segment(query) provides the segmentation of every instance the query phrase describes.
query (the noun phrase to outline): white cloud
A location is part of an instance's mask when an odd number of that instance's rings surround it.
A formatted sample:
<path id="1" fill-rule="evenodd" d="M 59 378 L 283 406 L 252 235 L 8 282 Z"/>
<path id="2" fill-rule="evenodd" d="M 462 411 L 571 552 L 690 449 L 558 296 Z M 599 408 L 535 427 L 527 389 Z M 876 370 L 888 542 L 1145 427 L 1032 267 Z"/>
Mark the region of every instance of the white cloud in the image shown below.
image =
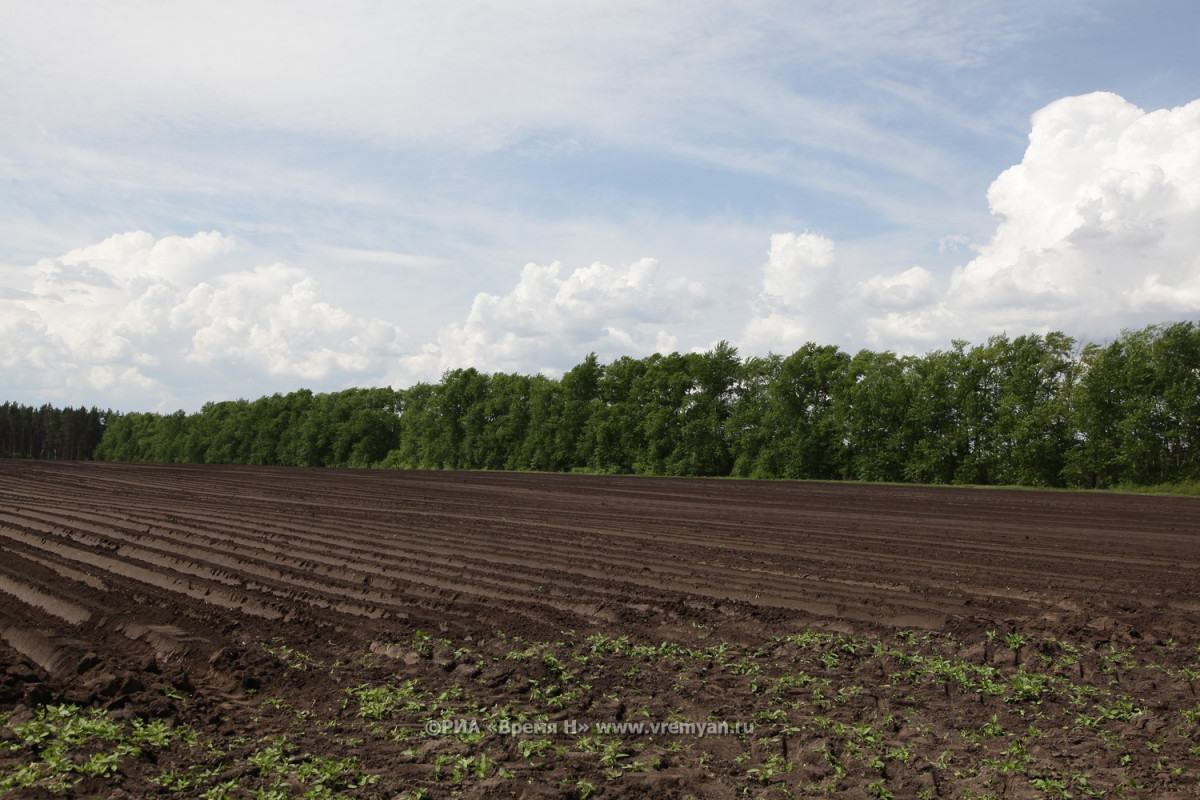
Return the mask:
<path id="1" fill-rule="evenodd" d="M 1112 93 L 1097 93 L 1055 101 L 1033 115 L 1029 146 L 1021 163 L 1006 170 L 992 183 L 987 199 L 999 222 L 993 235 L 970 262 L 954 269 L 947 282 L 921 266 L 850 283 L 836 264 L 833 241 L 814 234 L 773 235 L 768 260 L 763 269 L 763 290 L 754 302 L 743 340 L 743 350 L 784 352 L 808 340 L 912 350 L 946 345 L 956 337 L 979 342 L 998 332 L 1019 333 L 1059 329 L 1078 336 L 1107 335 L 1180 314 L 1200 314 L 1200 100 L 1178 108 L 1147 113 Z M 943 239 L 939 246 L 962 243 L 960 239 Z"/>
<path id="2" fill-rule="evenodd" d="M 6 114 L 0 133 L 0 156 L 22 185 L 22 201 L 0 206 L 0 238 L 27 253 L 56 252 L 45 243 L 130 226 L 177 227 L 182 220 L 203 219 L 231 231 L 244 222 L 285 221 L 297 235 L 331 239 L 345 223 L 344 205 L 371 211 L 355 218 L 372 235 L 349 246 L 411 247 L 395 230 L 397 217 L 437 228 L 440 216 L 487 216 L 487 195 L 539 209 L 528 236 L 561 210 L 521 196 L 522 183 L 554 186 L 536 167 L 504 181 L 472 159 L 500 152 L 523 165 L 552 158 L 578 164 L 590 154 L 669 158 L 676 168 L 702 165 L 848 197 L 892 218 L 913 213 L 912 193 L 885 186 L 879 172 L 941 190 L 937 176 L 963 172 L 976 160 L 955 158 L 910 124 L 912 104 L 893 89 L 906 78 L 973 64 L 1079 17 L 1078 2 L 953 3 L 933 1 L 807 8 L 802 15 L 780 0 L 745 5 L 706 0 L 686 5 L 629 2 L 417 3 L 169 3 L 129 0 L 118 14 L 104 4 L 77 4 L 66 14 L 53 4 L 9 3 L 0 30 L 0 92 Z M 936 95 L 940 126 L 979 126 L 977 109 L 946 116 L 955 100 Z M 644 193 L 640 182 L 618 175 L 618 183 L 649 206 L 666 187 Z M 446 235 L 449 239 L 471 238 L 477 219 Z M 991 117 L 978 135 L 993 139 L 999 127 Z M 72 209 L 59 202 L 64 186 L 70 190 Z M 562 196 L 534 190 L 531 199 Z"/>
<path id="3" fill-rule="evenodd" d="M 859 295 L 870 306 L 887 309 L 908 309 L 926 306 L 938 293 L 933 273 L 920 266 L 915 266 L 903 272 L 888 276 L 878 275 L 859 283 Z"/>
<path id="4" fill-rule="evenodd" d="M 113 365 L 93 366 L 87 375 L 87 382 L 92 388 L 107 393 L 118 389 L 121 395 L 144 397 L 164 396 L 167 392 L 166 387 L 141 373 L 137 367 L 122 368 Z"/>
<path id="5" fill-rule="evenodd" d="M 1153 312 L 1195 314 L 1200 312 L 1200 268 L 1197 268 L 1191 276 L 1181 279 L 1173 285 L 1164 284 L 1159 273 L 1150 274 L 1130 295 L 1131 303 L 1134 308 Z"/>
<path id="6" fill-rule="evenodd" d="M 756 313 L 746 325 L 739 345 L 744 354 L 790 353 L 809 341 L 820 338 L 813 333 L 813 327 L 797 315 L 768 310 L 764 313 Z"/>
<path id="7" fill-rule="evenodd" d="M 192 288 L 184 299 L 171 309 L 168 316 L 170 328 L 191 333 L 191 345 L 186 357 L 189 361 L 205 365 L 241 361 L 271 376 L 293 376 L 306 380 L 321 380 L 333 373 L 365 374 L 378 366 L 382 357 L 398 354 L 399 329 L 380 320 L 363 319 L 319 300 L 315 282 L 299 269 L 278 264 L 224 276 Z"/>
<path id="8" fill-rule="evenodd" d="M 74 284 L 92 284 L 98 287 L 117 288 L 117 284 L 138 280 L 163 281 L 178 283 L 187 282 L 195 276 L 196 270 L 237 251 L 237 241 L 216 232 L 202 232 L 189 237 L 169 236 L 157 240 L 149 233 L 138 231 L 112 236 L 99 243 L 75 249 L 59 258 L 42 262 L 37 269 L 37 285 L 46 291 L 52 287 L 62 289 Z"/>
<path id="9" fill-rule="evenodd" d="M 947 347 L 951 339 L 943 339 L 943 335 L 948 329 L 949 313 L 944 305 L 938 304 L 915 313 L 896 311 L 886 311 L 883 315 L 866 316 L 863 333 L 865 342 L 874 348 L 897 350 L 905 352 L 922 352 L 931 348 Z M 960 332 L 958 336 L 965 336 L 969 339 L 981 340 L 983 335 L 975 336 Z"/>
<path id="10" fill-rule="evenodd" d="M 958 234 L 951 234 L 939 238 L 938 243 L 938 249 L 939 253 L 954 252 L 964 248 L 969 247 L 970 243 L 968 237 Z"/>
<path id="11" fill-rule="evenodd" d="M 477 293 L 465 321 L 443 327 L 434 343 L 427 344 L 419 354 L 404 359 L 402 383 L 412 378 L 435 379 L 446 369 L 473 366 L 489 371 L 553 371 L 567 359 L 579 360 L 591 350 L 606 358 L 675 348 L 677 339 L 661 326 L 690 317 L 708 302 L 704 285 L 684 278 L 663 276 L 656 260 L 644 258 L 619 268 L 598 262 L 576 269 L 564 277 L 562 263 L 526 264 L 515 287 L 505 295 Z"/>
<path id="12" fill-rule="evenodd" d="M 188 379 L 189 365 L 208 367 L 223 375 L 240 371 L 312 381 L 338 376 L 364 375 L 373 378 L 385 371 L 384 360 L 397 354 L 401 333 L 393 324 L 362 318 L 320 300 L 318 286 L 304 271 L 279 264 L 248 269 L 237 263 L 238 242 L 217 232 L 157 239 L 142 231 L 112 236 L 99 243 L 70 251 L 57 259 L 44 259 L 22 276 L 28 288 L 12 287 L 0 297 L 0 361 L 23 386 L 67 386 L 77 395 L 121 398 L 133 409 L 163 403 L 183 392 L 206 390 Z M 201 273 L 215 275 L 207 280 L 197 280 Z"/>
<path id="13" fill-rule="evenodd" d="M 909 2 L 796 9 L 781 0 L 746 5 L 704 0 L 686 6 L 627 2 L 415 3 L 280 4 L 263 2 L 176 4 L 129 0 L 119 14 L 104 5 L 8 4 L 0 31 L 0 91 L 6 124 L 0 127 L 0 175 L 14 190 L 0 202 L 0 260 L 26 264 L 112 230 L 217 227 L 268 254 L 253 263 L 302 265 L 324 290 L 313 302 L 397 319 L 431 345 L 420 356 L 441 365 L 443 353 L 524 351 L 539 330 L 502 307 L 479 310 L 485 321 L 452 325 L 444 348 L 435 334 L 481 288 L 497 289 L 480 264 L 626 262 L 650 251 L 714 289 L 712 317 L 684 325 L 618 321 L 591 340 L 609 348 L 630 340 L 641 351 L 673 337 L 685 345 L 736 334 L 744 321 L 743 277 L 729 274 L 770 230 L 809 225 L 866 237 L 881 220 L 895 232 L 936 218 L 938 230 L 976 233 L 979 210 L 957 201 L 993 175 L 979 154 L 946 147 L 1010 140 L 1024 97 L 976 85 L 975 69 L 1059 28 L 1046 19 L 1079 18 L 1080 3 Z M 88 281 L 112 279 L 118 296 L 132 285 L 122 270 L 147 272 L 172 286 L 138 285 L 139 305 L 126 314 L 128 357 L 148 368 L 170 362 L 137 340 L 182 300 L 171 289 L 211 288 L 189 301 L 215 314 L 176 346 L 196 366 L 236 363 L 280 375 L 313 375 L 366 363 L 341 322 L 333 321 L 329 354 L 265 321 L 237 329 L 220 319 L 234 291 L 167 253 L 170 275 L 115 254 L 108 269 L 56 276 L 54 292 L 83 291 Z M 796 282 L 820 277 L 785 271 L 767 278 L 752 338 L 765 344 L 841 336 L 861 320 L 835 317 L 836 286 Z M 472 331 L 501 325 L 512 339 L 475 343 Z M 362 277 L 366 291 L 325 265 L 334 261 Z M 136 259 L 157 260 L 136 242 L 120 242 Z M 267 314 L 284 314 L 285 304 L 266 302 Z"/>
<path id="14" fill-rule="evenodd" d="M 955 337 L 980 342 L 993 333 L 1062 329 L 1081 336 L 1141 324 L 1148 314 L 1200 312 L 1200 132 L 1200 101 L 1181 108 L 1147 114 L 1115 95 L 1101 93 L 1057 101 L 1034 115 L 1026 157 L 995 180 L 987 197 L 999 222 L 994 234 L 972 260 L 945 278 L 922 266 L 855 279 L 839 262 L 835 241 L 815 232 L 773 234 L 739 345 L 743 353 L 789 352 L 808 341 L 911 351 L 946 346 Z M 654 261 L 644 260 L 620 269 L 596 263 L 562 278 L 560 264 L 526 266 L 517 285 L 507 295 L 477 294 L 466 322 L 449 326 L 408 366 L 434 378 L 445 368 L 473 364 L 485 369 L 530 370 L 565 352 L 637 353 L 677 347 L 679 336 L 651 329 L 672 295 L 678 312 L 693 308 L 702 294 L 696 286 L 691 303 L 675 282 L 660 283 Z M 967 240 L 953 235 L 937 243 L 941 250 L 962 248 Z"/>
<path id="15" fill-rule="evenodd" d="M 948 285 L 938 291 L 931 276 L 909 272 L 889 277 L 877 276 L 859 285 L 867 301 L 877 306 L 886 289 L 912 288 L 911 302 L 890 304 L 888 312 L 871 316 L 867 321 L 868 341 L 910 346 L 947 342 L 956 336 L 978 341 L 993 333 L 1060 329 L 1076 335 L 1111 334 L 1174 315 L 1200 313 L 1200 100 L 1181 107 L 1147 113 L 1117 95 L 1103 92 L 1058 100 L 1033 115 L 1029 144 L 1021 162 L 1001 173 L 987 193 L 992 212 L 999 220 L 995 233 L 972 261 L 953 270 Z"/>
<path id="16" fill-rule="evenodd" d="M 371 249 L 353 248 L 329 245 L 311 244 L 305 247 L 306 250 L 323 260 L 341 264 L 358 264 L 391 266 L 412 269 L 430 269 L 446 265 L 447 261 L 443 259 L 415 254 Z"/>
<path id="17" fill-rule="evenodd" d="M 989 189 L 989 205 L 1001 221 L 993 237 L 976 258 L 953 274 L 948 299 L 958 310 L 983 314 L 993 326 L 1007 322 L 1020 326 L 1039 320 L 1066 327 L 1142 311 L 1195 280 L 1200 267 L 1200 100 L 1176 109 L 1147 113 L 1112 93 L 1098 93 L 1056 101 L 1034 115 L 1029 146 L 1022 161 L 999 176 Z M 1175 310 L 1200 310 L 1186 303 L 1175 305 Z M 1156 288 L 1139 293 L 1146 284 Z"/>
<path id="18" fill-rule="evenodd" d="M 18 108 L 36 107 L 43 121 L 123 126 L 132 119 L 145 124 L 164 119 L 194 123 L 193 114 L 260 125 L 381 138 L 391 142 L 438 139 L 488 148 L 525 137 L 532 129 L 580 129 L 594 135 L 653 139 L 662 126 L 729 133 L 729 118 L 713 109 L 737 110 L 755 120 L 769 119 L 786 108 L 795 74 L 837 72 L 843 75 L 881 64 L 960 67 L 1040 34 L 1039 25 L 1078 12 L 1028 2 L 998 10 L 993 4 L 885 3 L 866 8 L 812 8 L 798 16 L 788 3 L 656 5 L 612 0 L 604 2 L 492 4 L 487 2 L 348 4 L 203 3 L 197 4 L 125 3 L 121 15 L 104 6 L 79 5 L 68 14 L 29 3 L 8 8 L 0 39 L 10 67 L 0 82 Z M 842 102 L 822 104 L 841 133 L 863 133 Z M 815 136 L 823 123 L 815 119 L 805 122 L 806 134 Z M 580 146 L 575 137 L 562 135 L 566 147 Z"/>
<path id="19" fill-rule="evenodd" d="M 741 347 L 749 353 L 776 352 L 790 352 L 810 340 L 815 341 L 830 333 L 831 327 L 829 323 L 838 290 L 835 282 L 835 243 L 821 234 L 806 232 L 801 234 L 783 233 L 771 235 L 767 260 L 763 267 L 761 290 L 752 303 L 752 315 L 743 332 Z"/>
<path id="20" fill-rule="evenodd" d="M 809 233 L 800 234 L 784 233 L 771 236 L 767 263 L 764 268 L 761 296 L 767 301 L 789 307 L 799 307 L 819 290 L 826 280 L 829 268 L 834 263 L 835 249 L 833 241 L 819 234 Z"/>
<path id="21" fill-rule="evenodd" d="M 723 303 L 751 310 L 738 345 L 743 353 L 788 352 L 808 341 L 907 350 L 946 346 L 953 337 L 979 341 L 994 333 L 1061 329 L 1078 335 L 1109 335 L 1127 327 L 1200 312 L 1200 103 L 1148 113 L 1113 94 L 1098 93 L 1056 101 L 1034 115 L 1025 156 L 995 179 L 987 196 L 996 221 L 993 235 L 949 275 L 921 266 L 864 269 L 860 242 L 841 243 L 814 232 L 773 234 L 754 287 L 709 271 L 669 275 L 651 258 L 613 265 L 600 261 L 568 271 L 560 262 L 526 264 L 507 293 L 476 293 L 464 318 L 443 327 L 418 348 L 402 349 L 402 334 L 394 322 L 355 315 L 349 301 L 331 302 L 309 270 L 249 257 L 234 238 L 215 232 L 161 239 L 142 232 L 122 234 L 41 262 L 18 275 L 0 266 L 0 329 L 0 362 L 14 387 L 52 387 L 71 403 L 80 387 L 111 397 L 122 391 L 169 398 L 202 375 L 273 377 L 293 388 L 303 380 L 362 384 L 389 375 L 400 386 L 469 364 L 488 371 L 555 372 L 593 350 L 605 358 L 675 349 L 728 334 L 731 316 L 711 319 L 698 313 Z M 469 292 L 469 274 L 459 263 L 397 251 L 313 246 L 310 251 L 352 264 L 385 265 L 415 285 L 453 274 Z M 965 244 L 962 237 L 950 237 L 935 243 L 944 250 Z M 227 397 L 232 390 L 215 384 L 211 390 Z M 254 396 L 269 390 L 249 381 Z"/>

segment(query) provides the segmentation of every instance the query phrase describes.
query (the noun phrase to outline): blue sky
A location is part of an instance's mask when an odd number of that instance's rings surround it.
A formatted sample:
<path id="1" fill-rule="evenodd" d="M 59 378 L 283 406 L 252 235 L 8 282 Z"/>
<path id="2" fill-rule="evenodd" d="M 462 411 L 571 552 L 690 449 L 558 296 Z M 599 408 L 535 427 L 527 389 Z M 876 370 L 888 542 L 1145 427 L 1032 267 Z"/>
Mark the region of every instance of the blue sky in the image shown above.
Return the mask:
<path id="1" fill-rule="evenodd" d="M 81 3 L 0 2 L 0 364 L 4 399 L 164 410 L 305 387 L 321 390 L 431 380 L 454 367 L 556 374 L 595 350 L 604 359 L 732 341 L 744 355 L 788 352 L 807 341 L 914 353 L 947 346 L 951 339 L 1055 330 L 1098 340 L 1149 322 L 1197 317 L 1200 295 L 1200 6 L 1190 2 L 512 3 Z"/>

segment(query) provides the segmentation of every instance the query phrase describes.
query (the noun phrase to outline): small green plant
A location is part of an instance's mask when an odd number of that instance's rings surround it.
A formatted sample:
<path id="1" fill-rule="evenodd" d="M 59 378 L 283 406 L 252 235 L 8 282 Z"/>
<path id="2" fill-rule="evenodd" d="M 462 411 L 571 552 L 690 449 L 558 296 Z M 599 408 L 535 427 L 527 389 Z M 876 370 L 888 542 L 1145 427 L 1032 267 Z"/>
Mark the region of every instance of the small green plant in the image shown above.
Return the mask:
<path id="1" fill-rule="evenodd" d="M 1012 691 L 1009 700 L 1014 703 L 1023 702 L 1038 704 L 1047 688 L 1047 677 L 1041 674 L 1026 672 L 1023 668 L 1009 678 Z"/>
<path id="2" fill-rule="evenodd" d="M 1071 794 L 1068 790 L 1066 782 L 1058 778 L 1042 777 L 1036 777 L 1029 780 L 1032 787 L 1041 791 L 1049 797 L 1062 798 L 1070 798 Z"/>
<path id="3" fill-rule="evenodd" d="M 617 768 L 621 759 L 625 759 L 629 757 L 629 753 L 622 751 L 623 745 L 620 740 L 610 740 L 602 745 L 599 759 L 602 766 L 610 768 Z"/>
<path id="4" fill-rule="evenodd" d="M 517 750 L 526 761 L 532 761 L 535 757 L 539 757 L 553 745 L 552 741 L 548 739 L 539 739 L 535 740 L 530 739 L 517 741 Z"/>
<path id="5" fill-rule="evenodd" d="M 398 686 L 363 684 L 345 689 L 345 694 L 359 704 L 359 716 L 368 720 L 380 720 L 391 717 L 399 708 L 417 712 L 425 707 L 420 701 L 424 695 L 418 688 L 418 680 L 410 679 Z"/>
<path id="6" fill-rule="evenodd" d="M 1029 640 L 1023 635 L 1017 632 L 1013 632 L 1004 636 L 1004 642 L 1007 647 L 1014 652 L 1018 651 L 1026 645 Z"/>
<path id="7" fill-rule="evenodd" d="M 778 754 L 773 754 L 762 764 L 747 770 L 747 775 L 763 784 L 769 783 L 779 776 L 791 771 L 794 765 L 786 761 Z"/>
<path id="8" fill-rule="evenodd" d="M 214 785 L 200 794 L 201 800 L 229 800 L 232 794 L 238 787 L 240 779 L 234 778 L 227 781 Z"/>
<path id="9" fill-rule="evenodd" d="M 889 800 L 894 797 L 894 793 L 887 787 L 885 781 L 881 778 L 869 783 L 866 787 L 868 791 L 881 800 Z"/>

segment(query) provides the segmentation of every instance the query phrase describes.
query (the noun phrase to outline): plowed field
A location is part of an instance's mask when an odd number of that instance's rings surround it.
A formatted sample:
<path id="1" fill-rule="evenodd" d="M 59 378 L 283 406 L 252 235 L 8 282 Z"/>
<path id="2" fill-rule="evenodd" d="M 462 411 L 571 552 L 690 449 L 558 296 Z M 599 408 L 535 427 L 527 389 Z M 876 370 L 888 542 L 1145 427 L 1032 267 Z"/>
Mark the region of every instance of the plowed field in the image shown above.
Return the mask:
<path id="1" fill-rule="evenodd" d="M 786 796 L 913 797 L 1200 796 L 1200 500 L 1121 495 L 822 484 L 483 473 L 422 473 L 0 461 L 0 789 L 16 796 L 345 797 L 659 797 Z"/>

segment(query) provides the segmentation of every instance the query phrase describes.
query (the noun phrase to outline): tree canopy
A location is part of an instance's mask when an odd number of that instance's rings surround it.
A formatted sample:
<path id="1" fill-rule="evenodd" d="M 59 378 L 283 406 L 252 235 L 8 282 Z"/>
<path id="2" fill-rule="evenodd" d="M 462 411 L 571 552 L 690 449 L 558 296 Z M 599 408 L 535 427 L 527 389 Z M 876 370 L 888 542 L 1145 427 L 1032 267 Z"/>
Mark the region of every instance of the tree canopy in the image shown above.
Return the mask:
<path id="1" fill-rule="evenodd" d="M 81 460 L 90 459 L 104 434 L 106 421 L 113 412 L 93 408 L 56 408 L 48 405 L 38 407 L 6 402 L 0 405 L 0 457 Z"/>
<path id="2" fill-rule="evenodd" d="M 1091 487 L 1200 481 L 1200 326 L 1186 321 L 1126 332 L 1110 343 L 1081 346 L 1062 332 L 993 338 L 977 346 L 962 342 L 918 356 L 863 350 L 854 354 L 811 342 L 789 355 L 743 358 L 725 341 L 706 352 L 623 357 L 604 365 L 593 354 L 559 378 L 462 369 L 447 371 L 438 383 L 420 383 L 407 389 L 371 388 L 318 395 L 304 389 L 284 395 L 207 404 L 195 414 L 128 413 L 0 406 L 0 442 L 6 455 L 140 461 L 355 467 L 569 471 L 636 474 Z"/>

